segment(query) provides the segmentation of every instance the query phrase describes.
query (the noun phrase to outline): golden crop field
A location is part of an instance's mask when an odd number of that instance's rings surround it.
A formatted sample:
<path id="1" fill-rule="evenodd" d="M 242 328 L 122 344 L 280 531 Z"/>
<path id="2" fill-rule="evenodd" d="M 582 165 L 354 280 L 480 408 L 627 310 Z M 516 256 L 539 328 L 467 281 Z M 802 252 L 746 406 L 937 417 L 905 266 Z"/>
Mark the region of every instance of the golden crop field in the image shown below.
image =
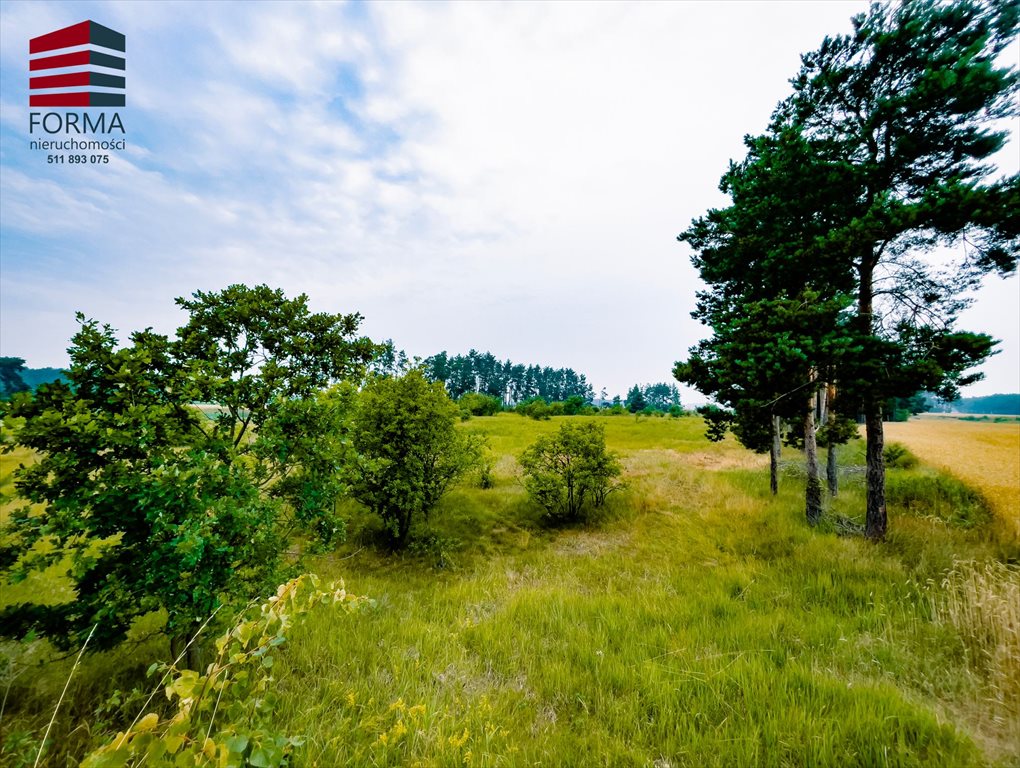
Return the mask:
<path id="1" fill-rule="evenodd" d="M 981 491 L 992 505 L 996 513 L 1016 535 L 1020 537 L 1020 422 L 974 422 L 942 418 L 929 417 L 913 419 L 907 422 L 886 424 L 886 442 L 901 442 L 924 461 L 947 471 Z"/>

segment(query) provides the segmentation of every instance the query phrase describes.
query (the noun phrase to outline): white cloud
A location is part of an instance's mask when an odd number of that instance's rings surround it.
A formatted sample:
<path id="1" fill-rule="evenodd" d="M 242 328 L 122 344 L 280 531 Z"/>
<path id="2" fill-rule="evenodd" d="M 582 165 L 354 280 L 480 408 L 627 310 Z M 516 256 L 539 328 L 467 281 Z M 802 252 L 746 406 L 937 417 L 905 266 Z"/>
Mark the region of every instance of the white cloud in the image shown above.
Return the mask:
<path id="1" fill-rule="evenodd" d="M 60 362 L 69 326 L 51 319 L 80 307 L 125 329 L 153 325 L 169 331 L 177 319 L 171 297 L 236 281 L 267 283 L 310 294 L 317 308 L 365 313 L 365 330 L 419 354 L 480 348 L 519 361 L 572 366 L 621 395 L 634 382 L 669 380 L 671 365 L 701 333 L 690 319 L 696 276 L 674 235 L 721 198 L 715 186 L 729 159 L 742 155 L 742 134 L 761 130 L 797 67 L 799 53 L 816 46 L 824 34 L 843 31 L 864 3 L 750 3 L 345 4 L 4 4 L 3 16 L 3 233 L 12 250 L 49 251 L 42 266 L 4 261 L 2 347 L 41 365 Z M 76 21 L 83 12 L 128 34 L 129 152 L 112 165 L 74 175 L 38 171 L 38 156 L 24 157 L 26 110 L 9 84 L 22 75 L 26 36 Z M 92 255 L 105 286 L 79 268 Z"/>

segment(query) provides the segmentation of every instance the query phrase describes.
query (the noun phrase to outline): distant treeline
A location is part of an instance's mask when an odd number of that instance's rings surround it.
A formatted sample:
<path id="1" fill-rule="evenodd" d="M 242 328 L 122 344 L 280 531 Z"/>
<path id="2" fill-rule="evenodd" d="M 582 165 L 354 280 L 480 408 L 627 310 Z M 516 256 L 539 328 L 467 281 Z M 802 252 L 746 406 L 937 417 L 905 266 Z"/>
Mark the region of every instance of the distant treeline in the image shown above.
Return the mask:
<path id="1" fill-rule="evenodd" d="M 68 381 L 63 369 L 48 367 L 46 368 L 26 368 L 21 373 L 21 377 L 24 382 L 31 390 L 35 390 L 40 384 L 47 383 L 51 383 L 55 381 Z"/>
<path id="2" fill-rule="evenodd" d="M 654 383 L 656 384 L 634 385 L 628 392 L 625 403 L 626 409 L 632 413 L 647 412 L 667 412 L 673 414 L 678 413 L 682 408 L 679 391 L 676 385 L 671 383 Z"/>
<path id="3" fill-rule="evenodd" d="M 12 357 L 0 357 L 0 399 L 8 399 L 14 394 L 21 391 L 33 391 L 41 384 L 66 379 L 63 370 L 56 368 L 42 368 L 34 369 L 26 368 L 22 358 Z"/>
<path id="4" fill-rule="evenodd" d="M 445 350 L 422 361 L 425 374 L 430 380 L 443 382 L 452 398 L 458 399 L 464 394 L 473 392 L 496 398 L 507 407 L 537 397 L 549 402 L 566 401 L 572 397 L 580 397 L 587 404 L 594 399 L 594 393 L 584 374 L 580 374 L 569 368 L 557 368 L 519 364 L 509 360 L 501 361 L 489 352 L 482 353 L 472 349 L 465 355 L 450 356 Z"/>
<path id="5" fill-rule="evenodd" d="M 936 411 L 973 414 L 1010 415 L 1020 415 L 1020 394 L 995 394 L 987 396 L 965 398 L 949 403 L 942 403 L 935 407 Z"/>

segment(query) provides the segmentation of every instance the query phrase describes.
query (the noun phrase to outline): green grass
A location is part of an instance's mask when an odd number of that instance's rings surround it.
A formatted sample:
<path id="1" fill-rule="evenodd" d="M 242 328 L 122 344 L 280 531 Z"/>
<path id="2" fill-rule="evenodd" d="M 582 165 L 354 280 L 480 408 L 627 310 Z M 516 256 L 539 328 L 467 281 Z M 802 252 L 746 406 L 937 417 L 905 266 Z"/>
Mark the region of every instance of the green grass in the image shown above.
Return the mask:
<path id="1" fill-rule="evenodd" d="M 506 413 L 463 424 L 488 436 L 496 483 L 485 490 L 472 477 L 446 497 L 430 521 L 433 543 L 418 554 L 387 555 L 372 547 L 374 523 L 351 505 L 350 539 L 342 549 L 314 559 L 313 570 L 375 600 L 375 607 L 350 616 L 319 610 L 296 632 L 275 667 L 281 731 L 307 736 L 295 766 L 334 766 L 928 766 L 1009 765 L 1018 760 L 1016 714 L 990 701 L 987 672 L 968 650 L 965 633 L 932 613 L 941 582 L 957 560 L 989 561 L 1002 551 L 988 536 L 979 498 L 967 514 L 941 513 L 961 499 L 955 487 L 938 491 L 939 476 L 922 466 L 889 479 L 908 502 L 891 500 L 891 536 L 880 546 L 836 533 L 830 524 L 813 531 L 804 521 L 802 480 L 784 476 L 778 498 L 768 495 L 767 467 L 731 442 L 708 444 L 700 419 L 601 418 L 610 448 L 622 454 L 627 486 L 596 525 L 553 531 L 542 529 L 515 476 L 514 458 L 539 434 L 556 429 L 559 418 L 543 423 Z M 115 665 L 146 664 L 157 651 L 150 643 L 88 660 L 60 731 L 69 734 L 105 696 L 103 678 Z M 70 661 L 50 667 L 36 685 L 15 685 L 32 704 L 7 717 L 23 731 L 35 728 Z M 828 515 L 859 516 L 863 505 L 863 477 L 851 471 Z"/>

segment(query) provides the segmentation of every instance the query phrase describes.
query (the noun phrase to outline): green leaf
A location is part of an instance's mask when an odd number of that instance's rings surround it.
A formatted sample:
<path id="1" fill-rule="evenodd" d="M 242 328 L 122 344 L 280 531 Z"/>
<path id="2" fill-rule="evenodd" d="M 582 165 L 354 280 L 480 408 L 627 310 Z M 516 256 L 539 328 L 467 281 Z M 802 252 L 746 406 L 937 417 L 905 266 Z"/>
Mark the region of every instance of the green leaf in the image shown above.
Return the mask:
<path id="1" fill-rule="evenodd" d="M 254 768 L 273 768 L 272 756 L 270 752 L 264 748 L 258 748 L 252 752 L 248 759 L 248 764 Z"/>
<path id="2" fill-rule="evenodd" d="M 90 768 L 122 768 L 127 765 L 127 762 L 130 757 L 130 752 L 126 747 L 112 751 L 103 753 L 92 761 L 85 763 Z"/>
<path id="3" fill-rule="evenodd" d="M 152 765 L 156 765 L 164 756 L 168 752 L 168 748 L 163 739 L 157 738 L 150 743 L 146 752 L 147 758 Z"/>

